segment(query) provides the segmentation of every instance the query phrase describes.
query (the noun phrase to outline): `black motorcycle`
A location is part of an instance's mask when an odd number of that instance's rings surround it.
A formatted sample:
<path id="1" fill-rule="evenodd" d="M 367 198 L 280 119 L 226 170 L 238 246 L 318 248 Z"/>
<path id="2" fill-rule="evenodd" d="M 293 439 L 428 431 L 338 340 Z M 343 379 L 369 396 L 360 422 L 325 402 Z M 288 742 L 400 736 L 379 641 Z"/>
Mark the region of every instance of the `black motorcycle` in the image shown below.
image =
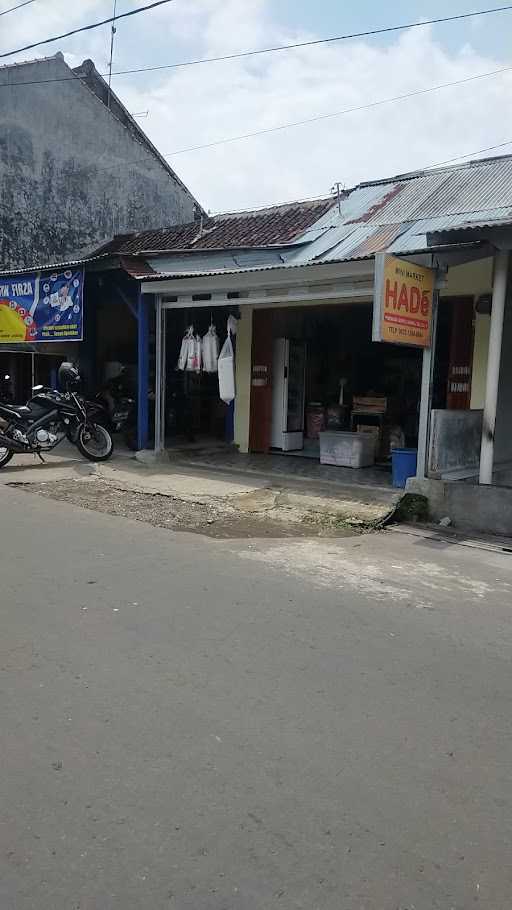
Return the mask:
<path id="1" fill-rule="evenodd" d="M 80 379 L 78 372 L 72 364 L 64 363 L 59 369 L 59 385 L 66 391 L 58 391 L 43 387 L 35 387 L 33 396 L 25 406 L 17 406 L 0 402 L 0 468 L 4 467 L 15 454 L 36 454 L 43 461 L 42 452 L 50 451 L 66 438 L 74 444 L 86 459 L 96 462 L 106 461 L 113 453 L 113 442 L 110 433 L 102 423 L 104 416 L 103 410 L 99 404 L 88 402 L 75 391 Z"/>

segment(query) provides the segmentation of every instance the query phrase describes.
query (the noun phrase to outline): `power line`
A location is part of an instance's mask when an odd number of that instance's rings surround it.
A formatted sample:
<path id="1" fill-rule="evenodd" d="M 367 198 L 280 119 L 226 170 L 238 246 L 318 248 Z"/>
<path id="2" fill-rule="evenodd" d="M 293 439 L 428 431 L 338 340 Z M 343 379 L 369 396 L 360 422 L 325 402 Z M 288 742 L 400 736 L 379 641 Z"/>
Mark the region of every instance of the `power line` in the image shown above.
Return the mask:
<path id="1" fill-rule="evenodd" d="M 463 79 L 437 85 L 396 96 L 371 102 L 367 104 L 345 109 L 341 111 L 324 114 L 303 120 L 264 129 L 234 137 L 225 138 L 201 145 L 185 148 L 168 153 L 161 153 L 162 158 L 172 158 L 176 155 L 209 148 L 295 127 L 312 123 L 339 116 L 405 100 L 419 95 L 423 95 L 446 88 L 501 74 L 512 71 L 512 66 L 481 74 L 474 75 Z M 96 169 L 100 171 L 111 171 L 147 162 L 147 158 L 138 158 L 133 160 L 103 167 Z M 441 163 L 430 167 L 441 166 Z"/>
<path id="2" fill-rule="evenodd" d="M 148 72 L 228 61 L 253 56 L 315 46 L 366 37 L 370 37 L 393 32 L 415 28 L 420 28 L 435 24 L 439 24 L 472 18 L 485 15 L 512 11 L 512 5 L 508 5 L 485 10 L 481 10 L 445 17 L 436 18 L 393 26 L 385 27 L 359 32 L 295 43 L 270 47 L 189 61 L 146 67 L 142 69 L 135 69 L 118 71 L 114 75 L 127 75 L 142 72 Z"/>
<path id="3" fill-rule="evenodd" d="M 511 145 L 512 145 L 512 139 L 503 142 L 458 156 L 433 164 L 428 165 L 426 169 L 432 169 L 456 162 L 468 158 L 473 158 L 473 156 L 481 154 Z"/>
<path id="4" fill-rule="evenodd" d="M 164 157 L 172 157 L 176 155 L 218 146 L 243 140 L 325 120 L 351 113 L 358 112 L 424 95 L 433 92 L 511 71 L 512 67 L 506 67 L 494 71 L 467 77 L 457 80 L 383 99 L 333 112 L 318 115 L 298 121 L 290 122 L 240 135 L 225 138 L 199 145 L 179 149 L 164 155 Z"/>
<path id="5" fill-rule="evenodd" d="M 23 0 L 25 1 L 13 7 L 0 11 L 0 16 L 2 16 L 15 11 L 32 3 L 36 0 Z"/>
<path id="6" fill-rule="evenodd" d="M 121 19 L 136 15 L 166 4 L 172 2 L 172 0 L 156 0 L 153 3 L 125 12 L 114 17 L 110 17 L 101 21 L 80 27 L 67 32 L 60 35 L 44 39 L 40 41 L 29 44 L 17 49 L 0 54 L 0 59 L 15 55 L 24 51 L 30 50 L 45 44 L 52 43 L 83 32 L 92 30 Z"/>
<path id="7" fill-rule="evenodd" d="M 116 14 L 117 0 L 113 0 L 113 16 L 111 28 L 110 54 L 109 63 L 108 83 L 107 106 L 110 110 L 111 102 L 111 92 L 112 70 L 115 37 L 116 33 L 115 20 L 116 22 Z"/>
<path id="8" fill-rule="evenodd" d="M 307 120 L 258 131 L 238 137 L 232 137 L 200 146 L 196 146 L 165 154 L 161 153 L 162 158 L 171 158 L 178 154 L 183 154 L 188 151 L 208 148 L 222 144 L 287 128 L 291 126 L 302 125 L 331 117 L 340 116 L 344 114 L 372 108 L 381 105 L 388 104 L 456 85 L 511 71 L 512 67 L 507 67 L 502 69 L 469 77 L 453 82 L 445 83 L 398 96 L 373 102 L 353 108 L 349 108 L 339 112 L 321 115 Z M 139 164 L 148 164 L 147 157 L 145 157 L 97 168 L 97 172 L 102 172 L 118 170 Z M 433 168 L 449 162 L 441 162 L 427 166 Z M 479 154 L 484 149 L 465 156 L 470 158 L 472 154 Z M 493 150 L 494 146 L 486 150 Z"/>
<path id="9" fill-rule="evenodd" d="M 326 201 L 330 198 L 335 206 L 336 196 L 322 192 L 312 196 L 281 200 L 275 203 L 262 203 L 252 206 L 247 205 L 240 209 L 225 211 L 213 212 L 213 218 L 221 215 L 225 216 L 241 214 L 248 211 L 257 211 L 286 205 L 290 205 L 311 202 L 319 202 Z M 414 174 L 432 170 L 459 161 L 463 159 L 472 158 L 477 155 L 496 150 L 512 144 L 512 139 L 491 146 L 480 149 L 433 164 L 430 164 L 421 168 L 412 169 L 406 172 L 387 179 L 391 182 L 394 180 L 399 181 L 404 179 L 410 174 Z M 357 185 L 349 190 L 357 189 Z"/>
<path id="10" fill-rule="evenodd" d="M 113 76 L 132 75 L 228 61 L 248 57 L 332 43 L 364 37 L 370 37 L 382 34 L 461 20 L 492 14 L 511 11 L 512 4 L 485 10 L 479 10 L 447 17 L 443 17 L 347 34 L 320 39 L 240 52 L 214 57 L 203 58 L 169 64 L 163 64 L 146 67 L 140 67 L 99 74 L 104 77 Z M 119 19 L 159 5 L 159 3 L 154 3 L 147 7 L 143 7 L 83 28 L 74 30 L 63 35 L 40 42 L 0 56 L 7 56 L 76 34 L 81 31 L 99 27 Z M 76 77 L 62 77 L 43 80 L 36 80 L 16 83 L 16 86 L 68 81 L 73 81 Z M 172 0 L 160 0 L 162 4 Z M 26 0 L 27 3 L 35 0 Z"/>

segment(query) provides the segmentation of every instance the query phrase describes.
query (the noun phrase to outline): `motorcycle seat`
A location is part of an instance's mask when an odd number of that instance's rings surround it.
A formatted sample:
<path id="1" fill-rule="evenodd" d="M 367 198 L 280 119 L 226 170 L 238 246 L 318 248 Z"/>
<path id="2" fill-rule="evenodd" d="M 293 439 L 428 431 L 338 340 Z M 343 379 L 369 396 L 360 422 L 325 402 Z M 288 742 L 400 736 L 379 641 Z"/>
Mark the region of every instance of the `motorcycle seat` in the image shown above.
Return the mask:
<path id="1" fill-rule="evenodd" d="M 14 417 L 24 418 L 25 419 L 35 413 L 37 409 L 34 409 L 29 405 L 8 405 L 2 404 L 0 410 L 5 414 L 10 414 Z M 39 408 L 36 412 L 39 413 Z"/>

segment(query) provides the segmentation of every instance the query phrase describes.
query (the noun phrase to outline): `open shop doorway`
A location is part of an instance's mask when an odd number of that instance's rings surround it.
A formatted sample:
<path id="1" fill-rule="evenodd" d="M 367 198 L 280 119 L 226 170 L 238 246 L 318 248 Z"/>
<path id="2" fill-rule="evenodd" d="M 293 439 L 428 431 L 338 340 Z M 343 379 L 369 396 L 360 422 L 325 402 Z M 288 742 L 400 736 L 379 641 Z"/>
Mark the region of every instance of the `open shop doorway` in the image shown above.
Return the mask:
<path id="1" fill-rule="evenodd" d="M 234 417 L 235 399 L 228 403 L 221 399 L 219 388 L 218 359 L 229 332 L 235 357 L 236 353 L 236 334 L 239 311 L 236 307 L 212 307 L 167 310 L 165 322 L 165 444 L 167 448 L 186 447 L 211 447 L 217 445 L 232 444 L 234 435 Z"/>
<path id="2" fill-rule="evenodd" d="M 372 304 L 364 302 L 266 309 L 254 312 L 253 351 L 253 370 L 266 370 L 270 383 L 252 388 L 250 448 L 253 452 L 271 452 L 321 461 L 322 442 L 328 442 L 327 433 L 366 434 L 374 444 L 370 462 L 390 471 L 391 448 L 407 446 L 416 449 L 418 439 L 422 354 L 420 349 L 372 342 Z M 342 437 L 334 437 L 335 444 Z"/>

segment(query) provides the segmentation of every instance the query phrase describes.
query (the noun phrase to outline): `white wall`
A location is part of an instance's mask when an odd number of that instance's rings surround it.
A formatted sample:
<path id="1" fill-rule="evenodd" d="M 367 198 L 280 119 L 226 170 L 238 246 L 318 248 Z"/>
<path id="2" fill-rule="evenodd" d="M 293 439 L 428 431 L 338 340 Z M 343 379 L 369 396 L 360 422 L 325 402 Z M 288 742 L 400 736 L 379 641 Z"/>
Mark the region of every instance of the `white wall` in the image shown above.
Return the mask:
<path id="1" fill-rule="evenodd" d="M 483 409 L 485 401 L 486 382 L 490 331 L 490 315 L 476 313 L 473 358 L 472 383 L 471 390 L 471 409 Z"/>
<path id="2" fill-rule="evenodd" d="M 476 298 L 481 295 L 492 293 L 493 279 L 493 258 L 489 257 L 450 268 L 447 277 L 447 285 L 440 293 L 440 297 L 467 296 Z M 486 381 L 490 324 L 490 316 L 477 314 L 476 318 L 473 354 L 473 362 L 471 388 L 471 409 L 481 410 L 484 406 Z"/>

